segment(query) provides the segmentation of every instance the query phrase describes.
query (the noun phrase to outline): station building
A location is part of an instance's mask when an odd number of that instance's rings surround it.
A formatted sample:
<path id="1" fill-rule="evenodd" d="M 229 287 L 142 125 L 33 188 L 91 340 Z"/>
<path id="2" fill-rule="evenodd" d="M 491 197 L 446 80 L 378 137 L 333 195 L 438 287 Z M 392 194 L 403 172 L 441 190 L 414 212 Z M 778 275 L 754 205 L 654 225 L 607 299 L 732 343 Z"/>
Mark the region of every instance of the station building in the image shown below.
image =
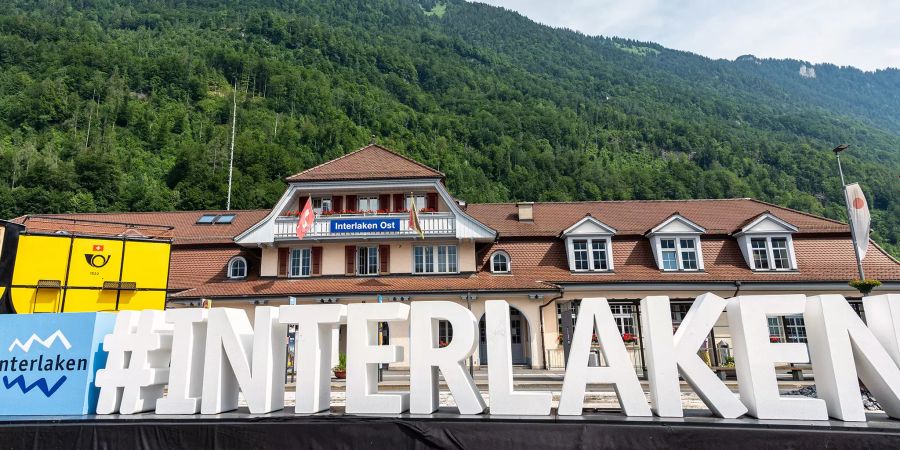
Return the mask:
<path id="1" fill-rule="evenodd" d="M 172 226 L 173 241 L 167 307 L 197 307 L 209 300 L 217 307 L 245 308 L 252 319 L 255 306 L 318 303 L 454 301 L 469 308 L 481 322 L 480 344 L 473 363 L 486 365 L 483 301 L 502 298 L 511 304 L 511 344 L 514 363 L 535 368 L 563 368 L 563 317 L 577 317 L 577 305 L 582 298 L 607 297 L 638 373 L 644 370 L 639 313 L 639 299 L 652 295 L 669 295 L 675 328 L 696 296 L 708 292 L 723 296 L 797 293 L 810 295 L 831 293 L 844 294 L 861 313 L 859 293 L 846 284 L 858 274 L 847 224 L 748 198 L 702 200 L 558 202 L 468 204 L 453 197 L 444 185 L 444 174 L 381 146 L 371 145 L 287 178 L 288 188 L 272 209 L 259 210 L 86 214 L 55 216 L 71 219 L 111 221 L 140 225 Z M 867 277 L 883 281 L 877 292 L 900 292 L 900 263 L 871 241 L 863 264 Z M 769 317 L 771 339 L 804 343 L 805 331 L 802 316 Z M 711 364 L 724 364 L 731 336 L 724 314 L 706 343 Z M 309 198 L 317 215 L 312 228 L 301 240 L 297 238 L 298 215 Z M 408 327 L 390 326 L 385 332 L 390 343 L 408 347 Z M 410 206 L 417 208 L 422 234 L 408 226 Z M 452 329 L 441 323 L 441 341 L 452 340 Z M 345 329 L 338 338 L 343 349 Z"/>

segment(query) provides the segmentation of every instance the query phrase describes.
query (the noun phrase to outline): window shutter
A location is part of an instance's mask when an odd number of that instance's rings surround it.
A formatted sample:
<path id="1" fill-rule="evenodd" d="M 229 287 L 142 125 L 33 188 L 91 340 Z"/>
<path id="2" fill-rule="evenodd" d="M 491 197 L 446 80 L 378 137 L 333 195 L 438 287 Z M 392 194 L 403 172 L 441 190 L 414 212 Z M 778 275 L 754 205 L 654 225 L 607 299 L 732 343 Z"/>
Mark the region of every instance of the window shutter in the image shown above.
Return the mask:
<path id="1" fill-rule="evenodd" d="M 390 211 L 390 195 L 388 194 L 380 194 L 379 197 L 379 209 L 382 210 L 386 210 Z"/>
<path id="2" fill-rule="evenodd" d="M 345 209 L 348 210 L 354 211 L 358 209 L 358 205 L 357 196 L 355 195 L 347 195 L 346 198 L 346 204 Z"/>
<path id="3" fill-rule="evenodd" d="M 426 208 L 434 210 L 437 210 L 438 204 L 437 198 L 437 194 L 435 193 L 428 193 L 426 197 Z"/>
<path id="4" fill-rule="evenodd" d="M 311 257 L 312 261 L 311 274 L 314 275 L 321 275 L 321 267 L 322 263 L 323 247 L 319 246 L 314 246 L 311 250 Z"/>
<path id="5" fill-rule="evenodd" d="M 406 205 L 404 203 L 404 194 L 400 193 L 402 194 L 394 194 L 393 197 L 393 210 L 401 210 L 406 208 Z"/>
<path id="6" fill-rule="evenodd" d="M 378 251 L 379 253 L 380 267 L 379 274 L 390 274 L 390 245 L 379 245 Z"/>
<path id="7" fill-rule="evenodd" d="M 335 211 L 341 211 L 344 209 L 343 204 L 343 196 L 333 196 L 332 199 L 332 209 Z"/>
<path id="8" fill-rule="evenodd" d="M 356 271 L 356 259 L 357 247 L 350 245 L 345 246 L 345 262 L 346 266 L 345 275 L 354 275 Z"/>
<path id="9" fill-rule="evenodd" d="M 286 277 L 288 272 L 289 248 L 278 248 L 278 277 Z"/>

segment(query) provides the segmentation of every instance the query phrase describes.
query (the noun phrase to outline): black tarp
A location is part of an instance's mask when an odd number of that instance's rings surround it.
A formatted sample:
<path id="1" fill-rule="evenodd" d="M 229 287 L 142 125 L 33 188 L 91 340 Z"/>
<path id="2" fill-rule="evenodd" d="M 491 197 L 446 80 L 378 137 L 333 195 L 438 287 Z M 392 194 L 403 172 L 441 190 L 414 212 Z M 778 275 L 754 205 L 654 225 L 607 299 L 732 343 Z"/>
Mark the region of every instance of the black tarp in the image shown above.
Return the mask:
<path id="1" fill-rule="evenodd" d="M 233 413 L 217 417 L 203 416 L 172 417 L 148 415 L 115 418 L 36 420 L 0 420 L 0 448 L 19 449 L 107 449 L 189 449 L 212 448 L 223 449 L 292 448 L 483 449 L 658 448 L 698 449 L 752 448 L 756 449 L 827 448 L 900 448 L 900 423 L 881 416 L 865 424 L 793 422 L 766 422 L 753 420 L 684 419 L 675 420 L 626 418 L 616 414 L 570 418 L 549 417 L 528 419 L 493 418 L 488 416 L 462 418 L 445 415 L 418 417 L 367 417 L 343 415 L 295 416 L 287 412 L 261 416 Z"/>

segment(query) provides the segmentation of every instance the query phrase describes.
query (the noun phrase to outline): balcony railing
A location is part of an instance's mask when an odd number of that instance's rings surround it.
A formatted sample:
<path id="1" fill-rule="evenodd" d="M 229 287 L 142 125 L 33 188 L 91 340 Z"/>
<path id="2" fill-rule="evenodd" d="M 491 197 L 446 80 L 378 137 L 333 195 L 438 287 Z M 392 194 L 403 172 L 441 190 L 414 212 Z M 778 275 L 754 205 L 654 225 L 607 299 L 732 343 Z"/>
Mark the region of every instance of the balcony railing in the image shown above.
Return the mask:
<path id="1" fill-rule="evenodd" d="M 417 232 L 410 228 L 408 222 L 408 213 L 374 213 L 370 214 L 347 214 L 317 215 L 312 229 L 305 235 L 305 239 L 370 237 L 377 236 L 391 237 L 418 236 Z M 419 215 L 419 222 L 425 237 L 455 237 L 455 231 L 456 220 L 453 214 L 444 212 L 431 213 L 422 211 Z M 296 239 L 296 231 L 298 220 L 297 216 L 282 216 L 275 219 L 274 236 L 276 240 L 287 240 Z"/>

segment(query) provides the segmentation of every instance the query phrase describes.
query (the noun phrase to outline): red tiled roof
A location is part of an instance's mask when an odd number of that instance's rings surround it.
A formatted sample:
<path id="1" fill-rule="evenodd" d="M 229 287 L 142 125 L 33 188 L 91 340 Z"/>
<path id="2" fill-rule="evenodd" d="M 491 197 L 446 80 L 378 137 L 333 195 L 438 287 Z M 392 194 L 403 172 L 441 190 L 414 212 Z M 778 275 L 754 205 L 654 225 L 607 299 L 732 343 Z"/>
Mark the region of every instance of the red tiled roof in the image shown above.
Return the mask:
<path id="1" fill-rule="evenodd" d="M 540 203 L 533 203 L 533 221 L 519 221 L 517 207 L 515 203 L 469 204 L 465 212 L 477 220 L 500 233 L 501 237 L 520 236 L 556 236 L 588 214 L 617 230 L 617 235 L 642 235 L 677 212 L 689 220 L 706 229 L 707 234 L 730 234 L 740 229 L 741 225 L 767 211 L 798 228 L 800 233 L 813 232 L 848 232 L 846 224 L 752 199 L 712 199 L 706 200 L 617 201 Z"/>
<path id="2" fill-rule="evenodd" d="M 798 267 L 798 271 L 786 272 L 751 271 L 744 259 L 736 239 L 729 237 L 701 238 L 705 272 L 665 272 L 658 270 L 648 238 L 636 236 L 612 238 L 614 272 L 604 273 L 572 273 L 568 267 L 564 240 L 555 238 L 502 240 L 480 253 L 479 267 L 487 272 L 490 255 L 497 250 L 504 250 L 510 255 L 512 274 L 551 283 L 593 283 L 630 282 L 730 282 L 737 281 L 760 282 L 845 282 L 856 277 L 856 265 L 850 237 L 838 237 L 823 235 L 795 235 L 793 241 Z M 867 277 L 884 281 L 900 281 L 900 264 L 871 242 L 864 264 Z"/>
<path id="3" fill-rule="evenodd" d="M 170 263 L 170 271 L 168 289 L 173 290 L 184 290 L 210 283 L 235 283 L 227 279 L 227 266 L 230 259 L 236 256 L 242 256 L 247 260 L 249 273 L 259 273 L 260 258 L 258 249 L 245 249 L 233 244 L 226 245 L 184 246 L 173 247 Z"/>
<path id="4" fill-rule="evenodd" d="M 390 179 L 443 178 L 444 174 L 418 162 L 378 145 L 373 144 L 291 176 L 285 179 L 290 182 L 311 181 L 328 181 Z"/>
<path id="5" fill-rule="evenodd" d="M 72 222 L 68 223 L 59 219 L 110 222 L 132 225 L 131 229 L 145 235 L 149 232 L 147 226 L 162 226 L 173 227 L 167 237 L 173 238 L 173 245 L 231 243 L 236 236 L 265 217 L 271 210 L 209 210 L 205 211 L 141 212 L 115 213 L 88 213 L 22 216 L 12 220 L 18 223 L 25 222 L 27 229 L 50 232 L 60 231 L 107 234 L 113 231 L 126 229 L 129 227 Z M 231 224 L 196 224 L 201 215 L 215 215 L 234 214 L 235 218 Z M 48 218 L 54 220 L 39 220 L 42 218 Z"/>

